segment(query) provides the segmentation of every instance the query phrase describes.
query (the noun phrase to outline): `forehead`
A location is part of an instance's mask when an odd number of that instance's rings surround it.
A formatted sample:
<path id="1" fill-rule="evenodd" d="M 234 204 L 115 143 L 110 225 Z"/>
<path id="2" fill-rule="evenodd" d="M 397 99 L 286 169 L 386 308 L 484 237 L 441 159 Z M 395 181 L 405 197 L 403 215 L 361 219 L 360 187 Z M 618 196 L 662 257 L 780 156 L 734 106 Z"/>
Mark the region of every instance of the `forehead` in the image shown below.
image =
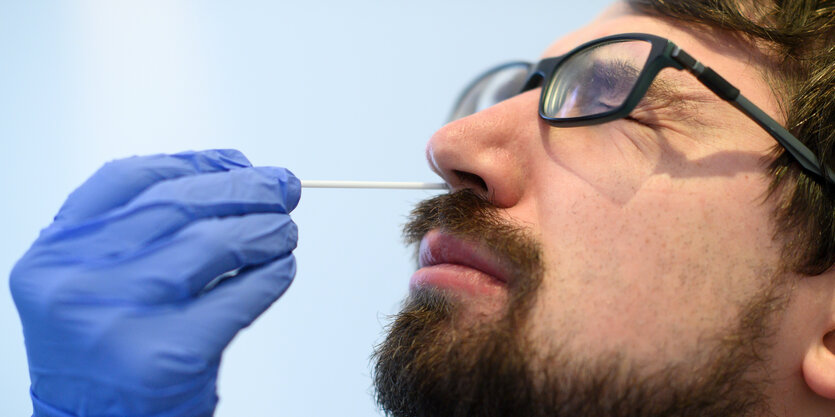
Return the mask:
<path id="1" fill-rule="evenodd" d="M 728 35 L 720 32 L 709 32 L 705 29 L 689 25 L 684 22 L 668 20 L 642 14 L 632 9 L 624 2 L 618 0 L 587 25 L 555 41 L 547 48 L 541 57 L 548 57 L 561 55 L 585 42 L 609 35 L 634 32 L 653 34 L 669 39 L 705 65 L 712 68 L 742 91 L 740 92 L 778 120 L 783 120 L 779 115 L 777 101 L 772 90 L 763 76 L 765 70 L 760 59 L 752 54 L 749 45 L 742 43 Z M 678 83 L 685 88 L 704 88 L 691 76 L 683 71 L 666 70 L 662 76 Z"/>
<path id="2" fill-rule="evenodd" d="M 580 44 L 598 38 L 614 34 L 634 32 L 648 33 L 668 38 L 683 48 L 700 55 L 717 54 L 725 58 L 742 61 L 747 61 L 750 57 L 744 51 L 745 45 L 739 45 L 732 43 L 730 38 L 717 33 L 709 35 L 705 30 L 692 27 L 684 22 L 667 20 L 653 16 L 649 16 L 633 10 L 624 1 L 617 1 L 604 10 L 599 16 L 583 27 L 553 42 L 545 52 L 543 56 L 554 56 L 563 54 Z M 722 42 L 715 42 L 717 37 L 722 38 Z"/>

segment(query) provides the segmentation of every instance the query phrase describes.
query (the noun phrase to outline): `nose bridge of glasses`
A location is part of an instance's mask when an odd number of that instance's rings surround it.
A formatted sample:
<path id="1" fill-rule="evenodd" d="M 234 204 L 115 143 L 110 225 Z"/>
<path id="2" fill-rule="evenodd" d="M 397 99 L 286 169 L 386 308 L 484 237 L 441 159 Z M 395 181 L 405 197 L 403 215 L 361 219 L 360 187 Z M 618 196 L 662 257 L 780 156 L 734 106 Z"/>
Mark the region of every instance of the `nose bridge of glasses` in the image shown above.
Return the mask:
<path id="1" fill-rule="evenodd" d="M 525 92 L 541 86 L 548 75 L 551 74 L 558 64 L 563 60 L 564 56 L 560 56 L 560 57 L 546 58 L 538 62 L 532 69 L 520 92 Z"/>
<path id="2" fill-rule="evenodd" d="M 539 87 L 542 83 L 545 75 L 540 72 L 532 72 L 528 77 L 519 93 L 522 93 L 533 89 Z"/>

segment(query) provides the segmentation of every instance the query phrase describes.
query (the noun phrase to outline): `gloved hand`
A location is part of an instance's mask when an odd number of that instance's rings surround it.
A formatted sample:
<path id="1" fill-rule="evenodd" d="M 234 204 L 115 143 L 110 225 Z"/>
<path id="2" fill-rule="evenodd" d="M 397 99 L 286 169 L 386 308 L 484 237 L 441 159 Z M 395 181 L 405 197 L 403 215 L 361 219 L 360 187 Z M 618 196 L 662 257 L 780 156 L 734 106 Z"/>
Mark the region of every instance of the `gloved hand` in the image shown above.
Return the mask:
<path id="1" fill-rule="evenodd" d="M 295 275 L 296 227 L 288 215 L 300 198 L 300 181 L 284 168 L 253 167 L 241 153 L 232 149 L 130 158 L 108 163 L 70 195 L 51 225 L 45 229 L 12 271 L 9 285 L 22 321 L 29 364 L 34 416 L 211 416 L 216 404 L 216 381 L 221 354 L 238 331 L 247 326 L 284 292 Z M 240 268 L 240 272 L 207 290 L 219 275 Z"/>

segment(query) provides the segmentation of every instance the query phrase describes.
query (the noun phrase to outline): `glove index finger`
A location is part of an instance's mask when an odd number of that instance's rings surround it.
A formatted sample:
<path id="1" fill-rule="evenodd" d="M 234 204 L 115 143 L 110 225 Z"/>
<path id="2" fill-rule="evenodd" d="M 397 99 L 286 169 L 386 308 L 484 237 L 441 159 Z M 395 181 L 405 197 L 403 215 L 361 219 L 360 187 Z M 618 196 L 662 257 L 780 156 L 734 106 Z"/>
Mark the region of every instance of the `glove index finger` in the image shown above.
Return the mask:
<path id="1" fill-rule="evenodd" d="M 279 181 L 284 184 L 282 191 L 284 199 L 287 209 L 287 213 L 292 212 L 297 206 L 299 202 L 301 194 L 301 181 L 289 170 L 285 168 L 275 168 L 274 171 Z"/>
<path id="2" fill-rule="evenodd" d="M 190 151 L 174 154 L 160 154 L 145 156 L 137 156 L 108 162 L 79 187 L 71 193 L 55 218 L 55 222 L 70 222 L 84 220 L 123 205 L 148 188 L 158 182 L 181 177 L 205 173 L 225 171 L 252 166 L 249 160 L 239 151 L 232 149 L 215 149 L 202 151 Z"/>

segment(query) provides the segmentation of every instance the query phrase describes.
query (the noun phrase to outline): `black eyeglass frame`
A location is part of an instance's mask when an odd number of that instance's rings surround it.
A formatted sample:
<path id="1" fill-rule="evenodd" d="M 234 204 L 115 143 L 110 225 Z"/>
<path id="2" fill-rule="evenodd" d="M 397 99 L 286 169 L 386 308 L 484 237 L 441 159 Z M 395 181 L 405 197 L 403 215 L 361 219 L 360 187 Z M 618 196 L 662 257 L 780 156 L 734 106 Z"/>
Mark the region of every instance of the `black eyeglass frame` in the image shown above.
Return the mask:
<path id="1" fill-rule="evenodd" d="M 627 117 L 641 100 L 660 71 L 666 68 L 686 70 L 692 74 L 705 86 L 722 99 L 727 101 L 769 133 L 803 168 L 829 183 L 835 185 L 835 173 L 828 167 L 822 165 L 812 151 L 781 125 L 740 93 L 738 89 L 710 68 L 702 64 L 668 39 L 649 34 L 637 33 L 628 33 L 603 37 L 583 44 L 561 56 L 543 59 L 535 65 L 518 62 L 503 65 L 493 69 L 484 74 L 466 90 L 460 101 L 469 89 L 486 76 L 513 65 L 526 65 L 533 68 L 527 78 L 520 93 L 542 86 L 539 108 L 539 116 L 554 127 L 572 127 L 599 124 Z M 636 81 L 635 85 L 621 106 L 600 114 L 570 118 L 558 118 L 546 116 L 545 108 L 547 87 L 562 63 L 572 56 L 587 49 L 609 43 L 629 40 L 639 40 L 649 42 L 651 47 L 646 63 Z"/>

